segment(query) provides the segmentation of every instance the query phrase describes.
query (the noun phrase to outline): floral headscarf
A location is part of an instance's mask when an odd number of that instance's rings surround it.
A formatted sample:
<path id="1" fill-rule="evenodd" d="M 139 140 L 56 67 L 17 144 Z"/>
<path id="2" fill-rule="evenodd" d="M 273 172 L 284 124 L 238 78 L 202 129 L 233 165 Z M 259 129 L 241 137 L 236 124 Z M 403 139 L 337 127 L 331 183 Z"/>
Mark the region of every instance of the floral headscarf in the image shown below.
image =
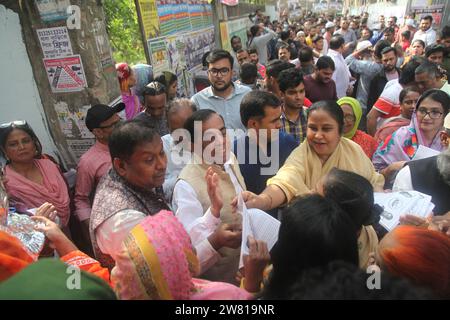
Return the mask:
<path id="1" fill-rule="evenodd" d="M 440 142 L 439 134 L 436 135 L 431 143 L 427 146 L 421 132 L 416 114 L 413 114 L 410 124 L 407 126 L 401 127 L 389 136 L 382 142 L 381 142 L 372 159 L 374 165 L 377 170 L 381 170 L 385 168 L 391 163 L 399 161 L 410 161 L 415 155 L 420 145 L 424 145 L 430 148 L 438 151 L 442 151 L 442 146 Z"/>
<path id="2" fill-rule="evenodd" d="M 199 262 L 191 244 L 190 238 L 181 224 L 172 212 L 163 210 L 153 216 L 146 217 L 140 224 L 133 228 L 123 243 L 121 254 L 116 259 L 116 265 L 112 272 L 112 277 L 118 296 L 123 299 L 181 300 L 196 299 L 247 299 L 251 297 L 248 293 L 232 285 L 218 282 L 211 282 L 204 280 L 193 279 L 192 276 L 197 275 L 200 270 Z"/>

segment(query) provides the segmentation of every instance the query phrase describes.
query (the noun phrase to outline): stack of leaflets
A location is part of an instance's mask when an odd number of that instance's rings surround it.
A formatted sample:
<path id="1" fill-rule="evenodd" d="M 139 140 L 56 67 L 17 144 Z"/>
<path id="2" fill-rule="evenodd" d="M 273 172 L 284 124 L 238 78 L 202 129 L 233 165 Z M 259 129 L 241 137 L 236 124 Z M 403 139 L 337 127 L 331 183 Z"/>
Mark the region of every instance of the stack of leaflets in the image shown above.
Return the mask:
<path id="1" fill-rule="evenodd" d="M 431 201 L 431 196 L 415 191 L 397 191 L 399 192 L 379 193 L 374 193 L 375 203 L 381 206 L 384 210 L 381 215 L 380 224 L 389 231 L 395 228 L 399 222 L 400 216 L 407 214 L 415 215 L 420 217 L 425 218 L 431 214 L 434 207 L 434 205 Z"/>

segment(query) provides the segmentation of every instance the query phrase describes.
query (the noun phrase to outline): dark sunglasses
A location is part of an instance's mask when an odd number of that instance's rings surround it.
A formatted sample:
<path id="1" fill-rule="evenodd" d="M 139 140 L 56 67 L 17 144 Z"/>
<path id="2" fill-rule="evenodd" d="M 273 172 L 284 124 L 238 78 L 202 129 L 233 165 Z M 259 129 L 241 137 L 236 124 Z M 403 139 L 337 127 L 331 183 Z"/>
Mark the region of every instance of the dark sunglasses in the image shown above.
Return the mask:
<path id="1" fill-rule="evenodd" d="M 27 125 L 27 122 L 23 120 L 17 120 L 15 121 L 4 123 L 0 125 L 0 129 L 12 127 L 21 126 Z"/>

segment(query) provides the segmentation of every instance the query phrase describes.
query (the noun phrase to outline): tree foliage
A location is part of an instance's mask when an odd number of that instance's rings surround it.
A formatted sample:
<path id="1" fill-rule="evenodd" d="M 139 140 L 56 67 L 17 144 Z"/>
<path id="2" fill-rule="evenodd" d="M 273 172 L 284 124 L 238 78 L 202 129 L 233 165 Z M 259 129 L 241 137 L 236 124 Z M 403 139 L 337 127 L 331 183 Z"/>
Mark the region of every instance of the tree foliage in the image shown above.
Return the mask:
<path id="1" fill-rule="evenodd" d="M 142 63 L 146 63 L 145 55 L 137 16 L 135 4 L 134 0 L 102 0 L 106 18 L 107 29 L 113 52 L 113 57 L 116 62 L 126 62 L 130 64 Z"/>

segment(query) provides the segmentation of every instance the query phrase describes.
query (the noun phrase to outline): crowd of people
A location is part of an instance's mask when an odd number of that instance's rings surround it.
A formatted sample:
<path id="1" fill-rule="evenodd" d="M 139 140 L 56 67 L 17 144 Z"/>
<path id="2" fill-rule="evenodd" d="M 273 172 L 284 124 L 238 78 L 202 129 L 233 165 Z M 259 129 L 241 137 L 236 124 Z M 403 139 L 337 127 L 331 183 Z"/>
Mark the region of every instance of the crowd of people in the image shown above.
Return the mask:
<path id="1" fill-rule="evenodd" d="M 113 107 L 100 104 L 90 107 L 84 120 L 97 141 L 79 160 L 75 186 L 68 186 L 63 165 L 44 152 L 39 139 L 24 119 L 0 124 L 0 150 L 6 161 L 0 185 L 15 212 L 32 215 L 38 231 L 45 233 L 46 243 L 37 262 L 6 226 L 0 227 L 0 298 L 135 299 L 446 299 L 450 298 L 450 86 L 446 80 L 450 70 L 450 25 L 435 32 L 431 15 L 421 17 L 418 28 L 412 16 L 406 16 L 400 26 L 394 16 L 370 24 L 368 12 L 358 16 L 307 15 L 292 21 L 284 10 L 279 21 L 271 21 L 257 10 L 245 44 L 238 36 L 231 37 L 232 52 L 216 48 L 204 56 L 204 65 L 210 85 L 188 98 L 177 98 L 177 76 L 169 71 L 153 76 L 151 66 L 119 63 L 116 68 L 123 101 Z M 434 208 L 426 219 L 405 211 L 398 226 L 390 232 L 380 224 L 381 207 L 375 204 L 374 192 L 392 192 L 414 190 L 430 195 Z M 252 236 L 242 240 L 243 208 L 256 215 L 269 215 L 281 222 L 274 247 Z M 66 265 L 82 268 L 82 291 L 66 289 Z M 374 291 L 367 287 L 368 270 L 380 272 L 381 286 Z M 242 242 L 250 249 L 240 263 Z"/>

